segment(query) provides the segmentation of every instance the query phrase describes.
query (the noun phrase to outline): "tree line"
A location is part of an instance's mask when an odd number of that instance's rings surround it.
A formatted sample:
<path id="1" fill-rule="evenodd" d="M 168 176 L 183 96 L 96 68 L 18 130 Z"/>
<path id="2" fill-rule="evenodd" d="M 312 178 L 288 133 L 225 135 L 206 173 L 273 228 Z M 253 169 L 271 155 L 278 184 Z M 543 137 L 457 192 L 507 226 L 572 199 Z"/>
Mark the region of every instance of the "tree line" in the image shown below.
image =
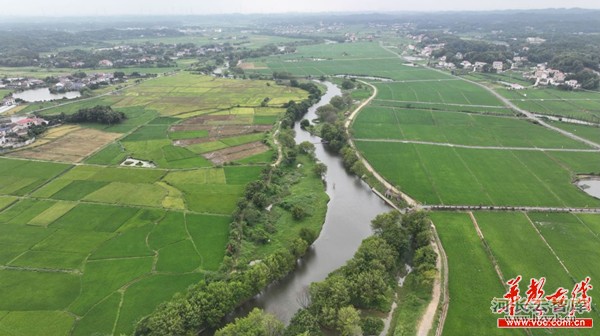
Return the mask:
<path id="1" fill-rule="evenodd" d="M 47 120 L 52 124 L 65 123 L 97 123 L 109 125 L 117 124 L 127 119 L 127 116 L 122 112 L 113 110 L 110 106 L 102 105 L 97 105 L 90 108 L 83 108 L 70 115 L 68 114 L 62 113 L 55 115 L 40 116 Z"/>
<path id="2" fill-rule="evenodd" d="M 320 336 L 325 331 L 334 331 L 343 336 L 366 335 L 379 335 L 384 327 L 383 321 L 377 317 L 369 316 L 361 317 L 361 311 L 386 311 L 391 303 L 390 299 L 397 283 L 398 271 L 405 262 L 412 264 L 414 269 L 413 281 L 422 284 L 431 284 L 436 274 L 437 255 L 431 246 L 432 234 L 429 221 L 424 212 L 412 212 L 403 215 L 396 211 L 377 215 L 371 224 L 374 235 L 364 240 L 355 254 L 345 265 L 331 273 L 324 281 L 312 283 L 305 293 L 300 293 L 298 299 L 304 306 L 295 314 L 287 328 L 273 316 L 255 308 L 247 317 L 237 319 L 216 332 L 216 336 L 245 335 L 297 336 Z"/>

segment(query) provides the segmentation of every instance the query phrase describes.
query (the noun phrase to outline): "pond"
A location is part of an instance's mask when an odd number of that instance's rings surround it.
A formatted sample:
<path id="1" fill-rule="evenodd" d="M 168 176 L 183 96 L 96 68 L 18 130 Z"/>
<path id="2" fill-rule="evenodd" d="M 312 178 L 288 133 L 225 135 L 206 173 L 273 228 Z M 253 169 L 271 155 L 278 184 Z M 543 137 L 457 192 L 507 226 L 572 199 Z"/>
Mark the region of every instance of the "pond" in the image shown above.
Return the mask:
<path id="1" fill-rule="evenodd" d="M 577 182 L 577 186 L 583 190 L 583 191 L 592 196 L 600 199 L 600 177 L 596 178 L 590 178 L 582 179 Z"/>
<path id="2" fill-rule="evenodd" d="M 76 91 L 71 91 L 63 93 L 51 93 L 48 88 L 40 88 L 36 89 L 28 90 L 12 94 L 14 98 L 19 98 L 25 101 L 30 102 L 39 102 L 55 100 L 66 98 L 67 99 L 72 99 L 77 98 L 81 96 L 80 92 Z"/>

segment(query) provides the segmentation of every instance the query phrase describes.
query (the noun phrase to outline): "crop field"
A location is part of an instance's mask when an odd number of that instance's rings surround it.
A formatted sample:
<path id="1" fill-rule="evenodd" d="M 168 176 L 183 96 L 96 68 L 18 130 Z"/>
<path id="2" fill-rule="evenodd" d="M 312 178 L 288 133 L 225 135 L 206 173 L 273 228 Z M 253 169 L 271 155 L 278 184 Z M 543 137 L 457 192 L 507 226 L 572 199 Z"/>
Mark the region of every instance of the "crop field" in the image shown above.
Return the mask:
<path id="1" fill-rule="evenodd" d="M 94 152 L 121 136 L 121 134 L 105 132 L 93 129 L 79 129 L 52 140 L 45 144 L 29 148 L 25 148 L 12 153 L 9 156 L 32 159 L 76 163 L 81 161 Z"/>
<path id="2" fill-rule="evenodd" d="M 242 192 L 244 185 L 258 176 L 262 166 L 246 166 L 166 172 L 158 170 L 88 166 L 76 166 L 47 183 L 53 176 L 49 173 L 65 171 L 69 166 L 39 162 L 2 159 L 2 167 L 21 167 L 21 169 L 2 171 L 3 177 L 10 172 L 44 172 L 50 177 L 43 181 L 46 185 L 34 191 L 33 198 L 16 199 L 9 196 L 0 196 L 0 265 L 11 267 L 0 271 L 0 287 L 13 289 L 11 296 L 0 299 L 0 309 L 9 313 L 0 323 L 0 330 L 13 333 L 27 327 L 32 334 L 60 335 L 71 329 L 77 335 L 102 330 L 108 333 L 130 333 L 136 320 L 153 309 L 157 304 L 201 278 L 205 272 L 217 270 L 223 258 L 229 232 L 230 214 Z M 178 190 L 186 207 L 204 213 L 169 211 L 163 202 L 168 192 L 161 184 Z M 42 320 L 51 316 L 65 316 L 48 326 L 32 327 L 24 322 L 33 315 L 28 311 L 38 311 Z M 160 289 L 158 297 L 150 296 L 143 289 Z M 74 322 L 74 315 L 82 318 Z"/>
<path id="3" fill-rule="evenodd" d="M 594 199 L 586 194 L 571 183 L 576 173 L 599 171 L 600 153 L 575 153 L 454 148 L 435 146 L 397 143 L 356 141 L 356 146 L 373 166 L 378 171 L 389 181 L 418 200 L 427 204 L 486 205 L 500 205 L 594 207 L 600 206 L 600 200 Z M 571 166 L 572 159 L 575 155 L 588 162 L 587 166 L 582 163 Z M 562 159 L 560 163 L 555 162 Z"/>
<path id="4" fill-rule="evenodd" d="M 547 88 L 544 89 L 510 90 L 502 89 L 496 90 L 517 105 L 522 108 L 535 113 L 567 117 L 595 122 L 600 122 L 600 93 L 596 92 L 572 91 L 561 91 L 557 89 Z"/>
<path id="5" fill-rule="evenodd" d="M 464 213 L 433 213 L 429 216 L 435 224 L 448 259 L 450 304 L 444 328 L 444 333 L 450 335 L 506 335 L 505 331 L 496 328 L 496 318 L 490 311 L 490 303 L 494 296 L 502 296 L 505 292 L 503 285 L 494 270 L 493 264 L 487 255 L 483 245 L 480 240 L 468 215 Z"/>
<path id="6" fill-rule="evenodd" d="M 561 148 L 588 148 L 585 144 L 575 141 L 542 127 L 521 119 L 452 112 L 401 109 L 393 108 L 369 107 L 361 111 L 354 124 L 354 136 L 359 139 L 388 139 L 409 140 L 479 146 Z"/>
<path id="7" fill-rule="evenodd" d="M 450 304 L 443 334 L 508 334 L 506 330 L 499 331 L 496 327 L 495 318 L 499 317 L 490 313 L 490 302 L 493 297 L 501 297 L 506 291 L 494 269 L 491 255 L 496 260 L 505 280 L 521 275 L 523 279 L 520 284 L 521 293 L 525 292 L 529 279 L 546 277 L 545 292 L 550 293 L 560 287 L 572 289 L 574 285 L 574 280 L 579 281 L 596 271 L 588 255 L 596 249 L 599 242 L 596 237 L 583 234 L 587 226 L 600 225 L 600 215 L 574 215 L 566 214 L 475 212 L 474 216 L 489 248 L 488 252 L 482 243 L 468 214 L 464 213 L 434 213 L 430 215 L 435 224 L 447 254 L 449 266 L 449 276 Z M 585 256 L 573 261 L 581 266 L 580 273 L 574 273 L 558 251 L 567 246 L 580 246 Z M 563 330 L 560 335 L 593 335 L 593 330 Z M 557 253 L 568 269 L 569 273 L 563 269 L 551 250 Z M 551 247 L 547 246 L 530 221 L 533 221 Z M 531 329 L 533 335 L 544 335 L 547 331 Z M 479 323 L 469 323 L 465 316 L 474 317 Z M 544 230 L 552 233 L 556 240 L 550 240 Z M 569 249 L 568 256 L 576 256 L 581 255 Z M 524 332 L 515 331 L 511 334 L 525 335 Z M 597 318 L 598 313 L 591 313 L 592 316 L 583 316 Z M 564 234 L 568 236 L 565 242 L 560 236 Z"/>
<path id="8" fill-rule="evenodd" d="M 129 116 L 122 124 L 108 126 L 95 124 L 69 125 L 53 128 L 33 146 L 10 154 L 21 158 L 0 158 L 0 288 L 11 288 L 10 293 L 0 293 L 0 334 L 88 335 L 96 333 L 111 334 L 131 334 L 137 320 L 149 313 L 160 303 L 220 268 L 228 241 L 231 216 L 248 183 L 258 178 L 265 164 L 272 162 L 274 151 L 261 142 L 284 109 L 280 106 L 290 100 L 303 100 L 308 94 L 298 89 L 275 85 L 271 82 L 216 79 L 186 74 L 150 80 L 117 94 L 50 108 L 43 113 L 72 113 L 82 108 L 106 103 Z M 221 162 L 238 161 L 237 166 L 215 167 L 197 151 L 174 144 L 178 141 L 196 141 L 198 145 L 218 143 Z M 136 168 L 118 166 L 128 157 L 154 162 L 157 168 Z M 184 129 L 190 120 L 205 128 Z M 268 106 L 260 106 L 266 97 L 270 97 Z M 31 318 L 44 324 L 30 324 Z M 45 161 L 54 160 L 78 165 Z"/>
<path id="9" fill-rule="evenodd" d="M 600 127 L 573 124 L 556 122 L 552 125 L 560 128 L 577 135 L 581 137 L 600 144 Z"/>
<path id="10" fill-rule="evenodd" d="M 502 102 L 484 89 L 470 83 L 457 79 L 448 79 L 450 80 L 415 81 L 384 83 L 377 83 L 378 91 L 377 100 L 387 100 L 407 102 L 419 102 L 470 105 L 495 106 L 502 106 Z"/>
<path id="11" fill-rule="evenodd" d="M 357 75 L 367 75 L 388 78 L 396 80 L 419 80 L 426 79 L 430 80 L 445 79 L 449 78 L 448 75 L 427 70 L 403 65 L 396 57 L 392 57 L 363 59 L 334 60 L 290 60 L 284 61 L 278 60 L 266 61 L 269 69 L 257 70 L 255 72 L 268 74 L 274 71 L 283 72 L 289 72 L 295 75 L 302 76 L 338 75 L 348 74 Z"/>

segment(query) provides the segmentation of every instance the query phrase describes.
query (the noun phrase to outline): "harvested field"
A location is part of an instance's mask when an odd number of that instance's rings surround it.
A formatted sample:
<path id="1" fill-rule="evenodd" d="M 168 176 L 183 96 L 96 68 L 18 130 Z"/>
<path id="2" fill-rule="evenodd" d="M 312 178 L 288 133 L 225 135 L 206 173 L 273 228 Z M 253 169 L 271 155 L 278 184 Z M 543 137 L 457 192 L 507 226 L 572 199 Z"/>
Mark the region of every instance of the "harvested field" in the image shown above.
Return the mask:
<path id="1" fill-rule="evenodd" d="M 177 146 L 187 146 L 195 144 L 217 141 L 224 137 L 228 137 L 256 133 L 260 133 L 268 131 L 273 127 L 270 125 L 252 125 L 240 126 L 242 125 L 234 126 L 227 125 L 221 126 L 209 126 L 199 125 L 197 126 L 203 128 L 198 130 L 208 130 L 208 137 L 175 140 L 173 144 Z"/>
<path id="2" fill-rule="evenodd" d="M 10 154 L 10 156 L 25 158 L 65 162 L 79 162 L 100 148 L 120 137 L 122 134 L 105 132 L 93 129 L 80 129 L 69 133 L 55 140 L 36 147 L 21 150 Z"/>
<path id="3" fill-rule="evenodd" d="M 253 142 L 241 145 L 227 148 L 203 154 L 203 158 L 204 157 L 209 160 L 215 164 L 223 164 L 223 163 L 241 159 L 265 152 L 270 149 L 260 141 L 255 141 L 257 142 Z"/>
<path id="4" fill-rule="evenodd" d="M 249 63 L 244 62 L 238 65 L 242 69 L 246 70 L 261 69 L 269 69 L 266 67 L 262 66 L 258 66 L 258 67 L 253 63 L 249 62 Z"/>

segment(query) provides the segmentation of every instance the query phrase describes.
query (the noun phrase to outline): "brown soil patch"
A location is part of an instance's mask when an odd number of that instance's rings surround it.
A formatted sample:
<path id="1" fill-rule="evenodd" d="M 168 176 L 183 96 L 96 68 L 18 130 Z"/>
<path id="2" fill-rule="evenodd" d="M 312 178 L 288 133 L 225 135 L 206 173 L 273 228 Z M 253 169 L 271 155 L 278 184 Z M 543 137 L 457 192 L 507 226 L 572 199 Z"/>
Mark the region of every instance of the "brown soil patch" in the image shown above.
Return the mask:
<path id="1" fill-rule="evenodd" d="M 120 137 L 122 134 L 104 132 L 93 129 L 80 129 L 69 133 L 50 142 L 32 148 L 28 148 L 11 153 L 10 156 L 33 159 L 76 163 L 81 161 L 102 147 Z"/>
<path id="2" fill-rule="evenodd" d="M 227 148 L 203 154 L 202 156 L 216 164 L 221 164 L 241 159 L 265 152 L 270 148 L 262 143 L 262 142 L 259 141 L 232 147 Z"/>
<path id="3" fill-rule="evenodd" d="M 254 70 L 261 69 L 267 69 L 267 67 L 256 67 L 254 63 L 250 62 L 242 62 L 238 67 L 242 69 L 247 70 L 256 69 Z"/>
<path id="4" fill-rule="evenodd" d="M 269 131 L 273 127 L 269 125 L 248 125 L 244 126 L 240 125 L 227 125 L 219 126 L 197 125 L 186 125 L 189 127 L 195 127 L 191 129 L 187 128 L 178 130 L 208 130 L 210 134 L 206 137 L 178 140 L 174 141 L 174 145 L 179 146 L 184 146 L 215 141 L 225 137 L 229 137 Z"/>

